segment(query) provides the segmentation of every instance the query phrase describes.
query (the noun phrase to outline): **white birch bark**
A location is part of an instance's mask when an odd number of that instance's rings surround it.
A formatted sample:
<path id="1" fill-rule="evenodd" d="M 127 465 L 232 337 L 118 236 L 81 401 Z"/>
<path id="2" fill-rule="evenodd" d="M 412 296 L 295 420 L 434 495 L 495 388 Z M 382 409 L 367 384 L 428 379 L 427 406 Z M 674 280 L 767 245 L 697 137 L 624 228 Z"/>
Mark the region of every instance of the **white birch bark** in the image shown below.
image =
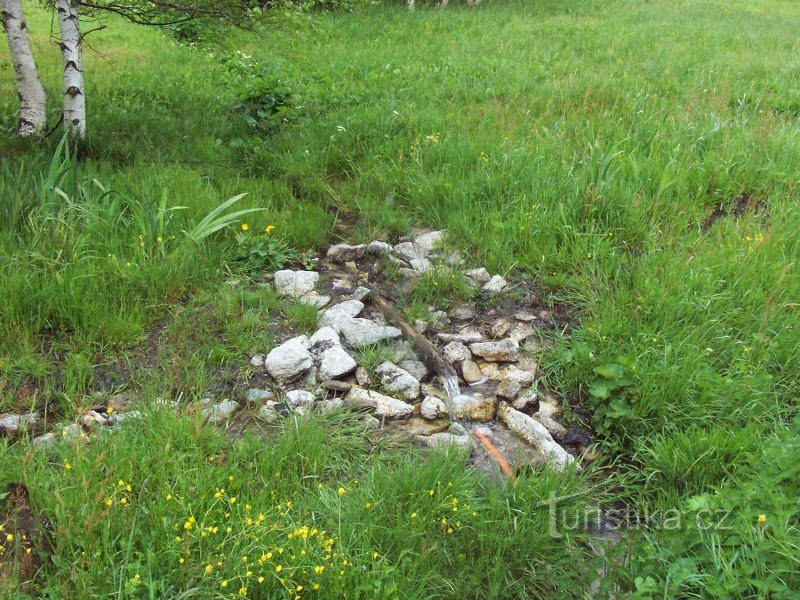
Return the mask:
<path id="1" fill-rule="evenodd" d="M 0 14 L 8 38 L 11 57 L 17 81 L 18 93 L 20 104 L 18 133 L 22 137 L 41 135 L 44 131 L 46 123 L 46 94 L 39 77 L 37 68 L 32 51 L 22 7 L 21 0 L 0 0 Z"/>
<path id="2" fill-rule="evenodd" d="M 82 59 L 82 40 L 78 12 L 79 0 L 57 0 L 56 5 L 60 24 L 64 90 L 63 107 L 63 115 L 65 131 L 72 136 L 84 139 L 86 130 L 85 92 Z"/>

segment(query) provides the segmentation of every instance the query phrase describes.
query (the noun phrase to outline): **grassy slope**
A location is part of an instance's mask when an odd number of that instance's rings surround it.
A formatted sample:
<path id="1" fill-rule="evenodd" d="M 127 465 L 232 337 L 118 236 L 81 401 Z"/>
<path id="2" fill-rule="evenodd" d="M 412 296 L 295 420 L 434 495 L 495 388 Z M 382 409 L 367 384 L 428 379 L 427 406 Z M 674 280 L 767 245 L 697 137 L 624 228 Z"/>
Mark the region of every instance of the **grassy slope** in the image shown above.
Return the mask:
<path id="1" fill-rule="evenodd" d="M 491 3 L 478 10 L 406 11 L 386 9 L 294 20 L 261 36 L 239 34 L 229 43 L 270 67 L 303 107 L 299 119 L 261 143 L 229 109 L 233 102 L 229 80 L 213 59 L 118 22 L 94 39 L 108 61 L 90 56 L 92 142 L 85 170 L 123 193 L 191 207 L 172 224 L 176 233 L 233 193 L 251 191 L 251 205 L 268 207 L 261 224 L 276 222 L 291 244 L 317 246 L 330 234 L 337 211 L 359 213 L 353 240 L 404 230 L 417 221 L 445 227 L 474 263 L 531 276 L 583 310 L 581 327 L 542 360 L 553 384 L 595 409 L 595 425 L 612 449 L 636 464 L 618 493 L 658 509 L 716 506 L 736 510 L 732 533 L 654 532 L 633 560 L 629 573 L 652 577 L 655 585 L 727 595 L 755 595 L 796 582 L 797 513 L 792 475 L 798 454 L 787 425 L 797 410 L 798 358 L 797 279 L 800 97 L 793 2 Z M 0 241 L 14 258 L 3 264 L 2 292 L 8 308 L 1 319 L 4 346 L 11 348 L 3 373 L 13 381 L 33 373 L 55 377 L 58 365 L 38 352 L 43 329 L 69 329 L 61 351 L 82 351 L 91 364 L 99 348 L 122 347 L 138 338 L 156 315 L 187 293 L 227 275 L 217 269 L 229 252 L 223 239 L 187 259 L 182 249 L 140 257 L 135 237 L 82 247 L 89 256 L 135 259 L 137 277 L 121 277 L 124 295 L 90 287 L 98 303 L 66 302 L 63 286 L 16 249 L 25 245 L 8 229 Z M 30 180 L 47 158 L 6 144 L 2 151 L 4 197 L 31 194 Z M 759 215 L 723 218 L 703 233 L 705 218 L 720 205 L 729 212 L 745 193 L 767 208 Z M 421 559 L 404 564 L 398 549 L 385 576 L 397 582 L 423 568 Z M 511 563 L 490 583 L 466 584 L 465 593 L 526 579 Z M 57 58 L 39 34 L 48 89 L 57 90 Z M 595 380 L 611 385 L 610 398 L 596 399 L 586 387 Z M 544 574 L 545 585 L 584 577 L 584 572 Z M 86 496 L 48 508 L 65 514 L 86 504 Z M 53 305 L 49 310 L 30 311 L 31 289 Z M 181 587 L 176 570 L 164 569 L 155 577 Z M 769 536 L 753 524 L 758 513 L 768 513 Z M 12 128 L 13 108 L 8 100 L 0 122 Z M 105 483 L 87 474 L 89 490 L 98 494 Z M 569 563 L 572 545 L 548 558 Z M 5 60 L 0 85 L 13 89 Z M 246 353 L 243 345 L 225 350 L 240 361 Z M 145 457 L 132 457 L 129 469 L 143 469 Z M 191 358 L 202 365 L 214 360 L 211 352 Z M 107 572 L 95 564 L 89 571 L 101 581 Z M 620 569 L 613 578 L 628 586 L 627 572 Z M 47 25 L 46 16 L 35 15 L 36 31 Z M 116 270 L 92 262 L 104 277 Z M 501 551 L 493 537 L 486 556 Z M 430 566 L 447 580 L 445 566 Z M 46 469 L 33 479 L 44 486 Z M 401 472 L 391 485 L 406 485 Z M 77 589 L 94 589 L 79 578 Z"/>

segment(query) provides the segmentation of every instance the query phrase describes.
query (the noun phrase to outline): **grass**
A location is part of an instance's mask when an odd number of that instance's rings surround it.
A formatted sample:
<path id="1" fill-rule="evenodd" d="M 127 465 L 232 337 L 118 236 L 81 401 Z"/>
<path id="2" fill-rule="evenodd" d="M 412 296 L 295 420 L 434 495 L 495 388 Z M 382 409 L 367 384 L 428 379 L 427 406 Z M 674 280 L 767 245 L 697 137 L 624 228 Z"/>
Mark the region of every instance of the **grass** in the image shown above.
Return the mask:
<path id="1" fill-rule="evenodd" d="M 14 141 L 13 77 L 7 60 L 0 61 L 0 219 L 0 408 L 19 406 L 18 389 L 38 388 L 32 405 L 54 402 L 69 416 L 92 391 L 108 391 L 100 364 L 135 364 L 160 327 L 166 332 L 155 361 L 128 382 L 147 402 L 164 393 L 203 397 L 220 377 L 236 386 L 239 376 L 221 371 L 269 348 L 275 334 L 263 316 L 286 314 L 299 327 L 309 327 L 308 314 L 253 291 L 269 261 L 293 261 L 343 234 L 351 243 L 398 236 L 419 223 L 444 229 L 470 265 L 535 281 L 552 299 L 577 309 L 576 326 L 541 357 L 540 369 L 549 385 L 592 414 L 592 424 L 619 474 L 608 485 L 612 499 L 664 515 L 674 510 L 688 518 L 679 529 L 653 522 L 629 535 L 603 585 L 639 597 L 790 597 L 798 586 L 797 415 L 800 280 L 795 275 L 800 223 L 800 105 L 795 3 L 779 0 L 748 2 L 497 2 L 472 9 L 405 11 L 389 4 L 346 13 L 312 13 L 282 18 L 276 30 L 233 33 L 211 55 L 116 20 L 92 38 L 103 55 L 88 54 L 91 138 L 78 163 L 54 155 L 56 141 L 34 146 Z M 160 413 L 131 430 L 153 441 L 134 443 L 133 432 L 85 448 L 59 448 L 63 456 L 27 455 L 18 444 L 2 448 L 3 481 L 23 477 L 63 531 L 55 565 L 43 577 L 53 596 L 144 593 L 130 582 L 137 572 L 153 597 L 206 585 L 201 563 L 212 555 L 190 544 L 192 563 L 184 568 L 160 554 L 174 551 L 159 514 L 179 524 L 190 513 L 159 500 L 109 520 L 101 503 L 119 477 L 145 490 L 188 489 L 186 472 L 198 477 L 194 514 L 214 513 L 213 492 L 230 472 L 242 481 L 279 468 L 294 483 L 277 486 L 275 500 L 254 489 L 251 506 L 293 502 L 302 515 L 278 528 L 283 533 L 321 514 L 350 562 L 368 565 L 369 577 L 343 576 L 350 588 L 367 595 L 510 597 L 586 590 L 593 577 L 578 539 L 551 540 L 530 498 L 579 481 L 542 474 L 509 490 L 492 487 L 452 458 L 400 459 L 396 449 L 351 448 L 342 434 L 323 457 L 339 465 L 325 478 L 325 495 L 298 486 L 306 472 L 288 431 L 284 455 L 227 448 L 228 462 L 210 469 L 206 458 L 231 441 Z M 452 547 L 429 528 L 409 537 L 405 496 L 457 475 L 460 493 L 483 508 L 469 535 Z M 268 240 L 244 241 L 239 223 L 198 242 L 185 235 L 222 202 L 242 193 L 237 209 L 264 209 L 246 216 L 251 236 L 274 224 Z M 243 80 L 265 71 L 266 93 L 288 98 L 290 110 L 253 128 L 237 94 Z M 28 6 L 46 88 L 57 99 L 59 58 L 46 39 L 49 16 Z M 429 277 L 408 304 L 457 301 L 462 288 Z M 159 433 L 179 438 L 179 461 L 165 463 Z M 332 492 L 356 479 L 377 491 L 373 497 Z M 380 497 L 382 520 L 364 520 L 357 508 Z M 730 511 L 725 529 L 698 526 L 717 511 Z M 72 515 L 83 514 L 104 531 L 89 537 Z M 134 514 L 151 544 L 128 539 Z M 228 547 L 236 560 L 249 549 L 239 535 Z M 232 68 L 235 49 L 253 57 Z M 229 278 L 246 281 L 242 291 L 225 286 Z M 162 479 L 141 487 L 151 470 Z M 735 213 L 745 196 L 753 209 Z M 82 473 L 79 487 L 65 481 Z"/>

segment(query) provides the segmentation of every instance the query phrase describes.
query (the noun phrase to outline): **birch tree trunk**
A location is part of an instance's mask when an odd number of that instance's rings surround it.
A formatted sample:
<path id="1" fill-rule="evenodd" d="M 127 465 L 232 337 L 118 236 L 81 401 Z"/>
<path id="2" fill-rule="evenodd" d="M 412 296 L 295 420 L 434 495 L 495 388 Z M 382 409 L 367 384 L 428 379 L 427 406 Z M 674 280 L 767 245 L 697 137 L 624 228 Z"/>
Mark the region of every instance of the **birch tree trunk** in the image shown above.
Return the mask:
<path id="1" fill-rule="evenodd" d="M 46 123 L 46 94 L 39 77 L 37 67 L 32 52 L 22 7 L 21 0 L 0 0 L 0 14 L 8 38 L 11 57 L 17 81 L 18 93 L 20 104 L 18 133 L 22 137 L 41 135 L 44 131 Z"/>
<path id="2" fill-rule="evenodd" d="M 60 24 L 64 90 L 63 107 L 63 115 L 65 130 L 69 135 L 81 139 L 85 137 L 86 127 L 85 91 L 82 60 L 82 40 L 78 12 L 79 0 L 57 0 L 56 5 Z"/>

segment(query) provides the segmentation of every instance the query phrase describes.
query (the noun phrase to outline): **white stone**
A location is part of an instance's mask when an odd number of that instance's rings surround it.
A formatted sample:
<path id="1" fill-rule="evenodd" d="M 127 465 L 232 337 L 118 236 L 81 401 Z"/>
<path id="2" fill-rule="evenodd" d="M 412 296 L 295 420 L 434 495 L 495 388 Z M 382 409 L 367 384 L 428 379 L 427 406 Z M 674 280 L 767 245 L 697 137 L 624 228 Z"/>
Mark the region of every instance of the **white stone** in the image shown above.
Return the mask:
<path id="1" fill-rule="evenodd" d="M 249 388 L 246 393 L 246 400 L 248 403 L 263 402 L 274 398 L 274 394 L 271 390 L 255 388 Z"/>
<path id="2" fill-rule="evenodd" d="M 540 422 L 556 439 L 562 439 L 567 435 L 567 430 L 565 427 L 549 416 L 536 412 L 538 413 L 533 414 L 533 418 Z"/>
<path id="3" fill-rule="evenodd" d="M 469 395 L 457 395 L 451 402 L 451 414 L 455 419 L 460 420 L 479 422 L 490 422 L 496 417 L 498 401 L 493 397 L 485 397 L 479 394 Z"/>
<path id="4" fill-rule="evenodd" d="M 348 317 L 353 318 L 358 316 L 364 308 L 364 304 L 357 300 L 349 300 L 336 304 L 330 307 L 323 312 L 321 320 L 321 325 L 325 327 L 331 327 L 339 331 L 337 324 L 343 317 Z"/>
<path id="5" fill-rule="evenodd" d="M 32 426 L 38 423 L 40 416 L 36 411 L 24 414 L 10 414 L 0 416 L 0 433 L 14 433 L 27 426 Z"/>
<path id="6" fill-rule="evenodd" d="M 474 328 L 466 328 L 454 334 L 442 333 L 437 334 L 438 338 L 446 342 L 456 341 L 465 344 L 477 343 L 484 339 L 482 334 Z"/>
<path id="7" fill-rule="evenodd" d="M 455 341 L 447 344 L 442 351 L 445 360 L 452 364 L 462 362 L 466 360 L 470 360 L 472 356 L 468 347 L 460 342 Z"/>
<path id="8" fill-rule="evenodd" d="M 373 322 L 366 319 L 339 318 L 336 323 L 348 344 L 354 348 L 358 348 L 379 343 L 379 342 L 400 337 L 402 333 L 398 328 L 378 325 Z"/>
<path id="9" fill-rule="evenodd" d="M 509 331 L 511 327 L 510 323 L 507 319 L 503 318 L 497 321 L 492 325 L 491 330 L 491 334 L 494 339 L 499 339 L 506 335 Z"/>
<path id="10" fill-rule="evenodd" d="M 379 366 L 375 371 L 376 376 L 380 379 L 381 387 L 385 390 L 392 393 L 398 394 L 404 398 L 411 400 L 417 398 L 420 393 L 420 385 L 419 381 L 406 371 L 391 362 L 387 361 Z"/>
<path id="11" fill-rule="evenodd" d="M 519 345 L 514 341 L 510 339 L 492 342 L 474 343 L 469 346 L 472 353 L 488 361 L 495 362 L 511 362 L 519 359 Z"/>
<path id="12" fill-rule="evenodd" d="M 54 433 L 50 432 L 33 439 L 33 445 L 38 448 L 47 447 L 53 444 L 57 441 L 57 437 Z"/>
<path id="13" fill-rule="evenodd" d="M 429 372 L 426 366 L 422 361 L 414 360 L 404 360 L 399 363 L 399 366 L 410 374 L 419 381 L 421 381 L 426 378 Z"/>
<path id="14" fill-rule="evenodd" d="M 321 295 L 314 291 L 297 298 L 299 302 L 305 304 L 321 309 L 328 305 L 331 301 L 331 297 L 327 295 Z"/>
<path id="15" fill-rule="evenodd" d="M 391 245 L 385 242 L 381 241 L 373 241 L 367 244 L 366 250 L 368 254 L 375 255 L 382 255 L 391 253 L 392 249 Z"/>
<path id="16" fill-rule="evenodd" d="M 399 258 L 410 263 L 413 260 L 426 258 L 427 252 L 422 248 L 411 242 L 402 242 L 393 247 L 393 254 Z"/>
<path id="17" fill-rule="evenodd" d="M 419 273 L 423 273 L 428 271 L 432 269 L 433 265 L 429 259 L 425 258 L 421 258 L 417 259 L 413 259 L 409 262 L 413 270 Z"/>
<path id="18" fill-rule="evenodd" d="M 490 281 L 484 284 L 483 289 L 485 291 L 496 293 L 501 291 L 507 286 L 507 282 L 501 275 L 495 275 L 491 277 Z"/>
<path id="19" fill-rule="evenodd" d="M 226 399 L 208 408 L 202 409 L 201 414 L 209 423 L 216 424 L 227 421 L 240 406 L 236 401 Z"/>
<path id="20" fill-rule="evenodd" d="M 366 408 L 372 410 L 375 417 L 390 419 L 400 419 L 409 417 L 413 411 L 414 407 L 402 401 L 376 392 L 363 389 L 359 387 L 353 387 L 347 394 L 344 399 L 345 404 L 362 409 Z"/>
<path id="21" fill-rule="evenodd" d="M 449 314 L 453 319 L 459 320 L 466 321 L 474 319 L 476 315 L 474 309 L 468 306 L 461 306 L 451 310 Z"/>
<path id="22" fill-rule="evenodd" d="M 431 252 L 436 248 L 441 245 L 444 239 L 445 232 L 441 230 L 437 231 L 432 231 L 420 235 L 415 238 L 413 243 L 419 248 L 427 254 Z"/>
<path id="23" fill-rule="evenodd" d="M 303 271 L 281 270 L 274 273 L 274 284 L 279 296 L 298 298 L 307 294 L 313 291 L 319 278 L 319 273 L 312 271 Z"/>
<path id="24" fill-rule="evenodd" d="M 307 406 L 315 402 L 315 395 L 311 392 L 304 390 L 293 390 L 285 393 L 285 400 L 287 405 L 293 408 Z"/>
<path id="25" fill-rule="evenodd" d="M 321 356 L 318 375 L 321 380 L 340 378 L 354 371 L 358 366 L 355 360 L 340 346 L 336 345 L 325 350 Z"/>
<path id="26" fill-rule="evenodd" d="M 264 363 L 264 355 L 260 354 L 257 354 L 251 357 L 250 362 L 251 366 L 258 368 L 263 367 Z"/>
<path id="27" fill-rule="evenodd" d="M 261 419 L 269 423 L 277 422 L 280 418 L 280 415 L 276 409 L 277 403 L 271 402 L 260 407 L 258 413 L 257 411 L 257 416 Z"/>
<path id="28" fill-rule="evenodd" d="M 353 246 L 351 245 L 342 243 L 331 246 L 327 252 L 327 258 L 335 262 L 342 262 L 351 261 L 355 259 L 360 258 L 364 255 L 367 250 L 367 246 L 363 244 Z"/>
<path id="29" fill-rule="evenodd" d="M 313 334 L 309 341 L 309 351 L 313 357 L 318 358 L 325 351 L 336 346 L 341 346 L 341 341 L 339 335 L 336 330 L 326 325 Z"/>
<path id="30" fill-rule="evenodd" d="M 323 400 L 316 403 L 314 407 L 318 412 L 322 413 L 326 413 L 342 409 L 344 406 L 344 402 L 340 399 L 336 398 L 336 399 Z"/>
<path id="31" fill-rule="evenodd" d="M 517 397 L 524 387 L 529 386 L 533 383 L 534 377 L 531 372 L 520 369 L 515 365 L 509 365 L 505 370 L 505 375 L 498 386 L 496 393 L 499 396 L 511 400 Z"/>
<path id="32" fill-rule="evenodd" d="M 464 360 L 461 366 L 462 377 L 467 384 L 474 384 L 482 381 L 486 379 L 479 366 L 471 360 Z"/>
<path id="33" fill-rule="evenodd" d="M 141 418 L 141 412 L 134 410 L 126 413 L 113 413 L 108 416 L 108 425 L 115 426 L 120 424 L 125 421 L 129 420 L 133 420 Z"/>
<path id="34" fill-rule="evenodd" d="M 417 441 L 431 448 L 444 448 L 451 447 L 466 448 L 473 446 L 473 441 L 471 437 L 467 435 L 457 435 L 445 432 L 424 436 L 417 436 Z"/>
<path id="35" fill-rule="evenodd" d="M 363 302 L 371 293 L 370 289 L 362 286 L 358 286 L 351 295 L 351 299 L 354 300 Z"/>
<path id="36" fill-rule="evenodd" d="M 503 403 L 499 409 L 499 416 L 509 428 L 538 450 L 558 470 L 564 470 L 574 461 L 574 457 L 567 453 L 553 438 L 549 431 L 538 421 L 527 415 L 518 411 L 507 404 Z"/>
<path id="37" fill-rule="evenodd" d="M 530 390 L 525 393 L 521 395 L 514 399 L 512 404 L 514 408 L 521 411 L 525 410 L 534 405 L 538 402 L 538 393 L 534 390 Z"/>
<path id="38" fill-rule="evenodd" d="M 298 376 L 314 365 L 308 349 L 309 342 L 307 336 L 300 336 L 291 339 L 272 350 L 265 359 L 265 366 L 270 375 L 277 380 L 287 380 Z"/>
<path id="39" fill-rule="evenodd" d="M 447 409 L 445 403 L 440 399 L 433 396 L 427 396 L 423 401 L 421 405 L 421 413 L 422 417 L 428 420 L 435 420 L 444 416 L 447 415 Z"/>
<path id="40" fill-rule="evenodd" d="M 488 283 L 492 277 L 488 271 L 483 267 L 466 271 L 466 276 L 474 280 L 478 283 L 483 284 Z"/>
<path id="41" fill-rule="evenodd" d="M 364 367 L 360 366 L 356 369 L 355 376 L 356 380 L 359 385 L 363 387 L 371 386 L 371 379 L 369 373 Z"/>

